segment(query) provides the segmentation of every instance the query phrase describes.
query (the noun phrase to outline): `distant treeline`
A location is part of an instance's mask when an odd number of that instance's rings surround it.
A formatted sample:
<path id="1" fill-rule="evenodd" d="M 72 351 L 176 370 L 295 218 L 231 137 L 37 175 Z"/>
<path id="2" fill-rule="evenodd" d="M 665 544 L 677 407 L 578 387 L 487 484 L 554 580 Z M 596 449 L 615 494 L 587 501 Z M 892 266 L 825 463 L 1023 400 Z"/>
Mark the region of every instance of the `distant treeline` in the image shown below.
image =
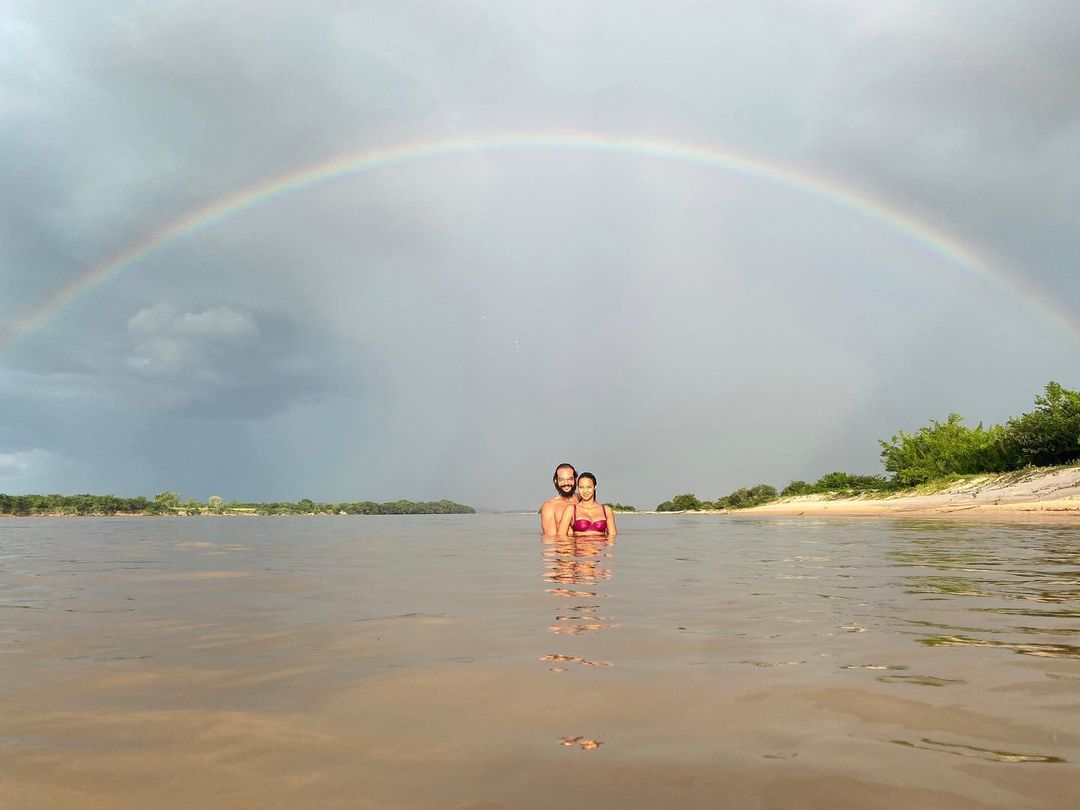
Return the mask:
<path id="1" fill-rule="evenodd" d="M 67 496 L 56 494 L 41 495 L 37 494 L 17 495 L 0 494 L 0 514 L 26 515 L 39 514 L 64 514 L 85 515 L 138 514 L 147 513 L 153 503 L 144 497 L 124 498 L 109 495 L 96 495 L 84 494 Z"/>
<path id="2" fill-rule="evenodd" d="M 446 500 L 432 502 L 414 502 L 407 500 L 379 503 L 369 501 L 334 503 L 316 503 L 306 499 L 296 503 L 233 504 L 232 508 L 234 512 L 253 511 L 258 514 L 328 514 L 373 515 L 434 514 L 473 514 L 477 511 L 473 507 Z"/>
<path id="3" fill-rule="evenodd" d="M 1035 410 L 1008 420 L 1002 425 L 967 427 L 959 414 L 950 414 L 944 422 L 934 420 L 910 434 L 900 430 L 888 441 L 880 440 L 882 464 L 891 477 L 879 475 L 857 475 L 841 472 L 828 473 L 813 483 L 792 480 L 780 493 L 768 483 L 739 489 L 712 502 L 700 500 L 690 493 L 678 495 L 658 506 L 657 511 L 744 508 L 759 505 L 779 497 L 818 493 L 860 493 L 902 489 L 961 475 L 1008 472 L 1031 466 L 1041 467 L 1070 464 L 1080 460 L 1080 392 L 1069 390 L 1053 381 L 1045 386 L 1044 395 L 1035 397 Z"/>
<path id="4" fill-rule="evenodd" d="M 14 495 L 0 494 L 0 514 L 23 515 L 106 515 L 129 514 L 168 515 L 297 515 L 322 514 L 377 515 L 420 514 L 474 514 L 475 508 L 446 500 L 431 502 L 415 502 L 404 500 L 382 503 L 368 501 L 335 503 L 317 503 L 307 499 L 296 502 L 248 503 L 231 501 L 226 502 L 218 496 L 211 496 L 205 504 L 194 499 L 182 500 L 179 494 L 172 492 L 162 492 L 150 500 L 144 497 L 122 498 L 111 495 Z"/>

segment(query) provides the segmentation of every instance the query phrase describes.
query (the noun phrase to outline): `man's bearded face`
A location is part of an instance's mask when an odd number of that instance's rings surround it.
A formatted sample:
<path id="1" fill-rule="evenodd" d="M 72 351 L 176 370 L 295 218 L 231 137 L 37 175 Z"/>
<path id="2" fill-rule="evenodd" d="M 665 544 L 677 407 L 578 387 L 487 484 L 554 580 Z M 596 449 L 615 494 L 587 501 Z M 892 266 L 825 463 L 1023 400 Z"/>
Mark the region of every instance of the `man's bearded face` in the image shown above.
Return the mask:
<path id="1" fill-rule="evenodd" d="M 576 481 L 574 473 L 569 468 L 560 468 L 556 474 L 555 486 L 560 495 L 567 497 L 572 496 L 576 489 Z"/>

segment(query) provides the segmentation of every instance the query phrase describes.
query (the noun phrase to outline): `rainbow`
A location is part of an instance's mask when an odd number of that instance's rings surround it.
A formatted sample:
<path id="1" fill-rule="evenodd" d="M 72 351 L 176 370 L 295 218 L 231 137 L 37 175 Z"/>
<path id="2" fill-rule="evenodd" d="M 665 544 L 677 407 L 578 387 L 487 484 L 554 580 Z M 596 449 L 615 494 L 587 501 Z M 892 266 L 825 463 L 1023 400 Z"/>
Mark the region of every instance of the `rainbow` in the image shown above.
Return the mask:
<path id="1" fill-rule="evenodd" d="M 106 283 L 168 245 L 209 228 L 226 219 L 289 194 L 328 181 L 396 166 L 473 153 L 532 150 L 577 150 L 679 162 L 726 171 L 795 189 L 893 230 L 960 267 L 1006 284 L 1057 322 L 1074 336 L 1080 336 L 1080 324 L 1062 307 L 1018 273 L 1008 274 L 958 239 L 920 219 L 830 179 L 754 155 L 675 141 L 584 132 L 538 132 L 484 135 L 416 142 L 352 152 L 267 179 L 190 211 L 168 225 L 72 279 L 31 310 L 0 326 L 0 353 L 16 340 L 43 327 L 56 314 L 86 292 Z"/>

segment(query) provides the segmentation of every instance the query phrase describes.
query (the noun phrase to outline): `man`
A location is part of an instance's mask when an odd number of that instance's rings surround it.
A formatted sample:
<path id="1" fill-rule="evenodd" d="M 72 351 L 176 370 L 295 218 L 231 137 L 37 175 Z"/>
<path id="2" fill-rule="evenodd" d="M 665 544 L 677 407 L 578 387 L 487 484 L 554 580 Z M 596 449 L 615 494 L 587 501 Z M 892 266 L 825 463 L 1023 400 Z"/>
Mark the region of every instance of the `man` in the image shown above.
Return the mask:
<path id="1" fill-rule="evenodd" d="M 543 503 L 540 510 L 540 515 L 542 534 L 546 537 L 556 537 L 559 523 L 564 511 L 578 501 L 576 493 L 576 470 L 571 464 L 563 463 L 556 468 L 553 477 L 553 481 L 557 495 Z"/>

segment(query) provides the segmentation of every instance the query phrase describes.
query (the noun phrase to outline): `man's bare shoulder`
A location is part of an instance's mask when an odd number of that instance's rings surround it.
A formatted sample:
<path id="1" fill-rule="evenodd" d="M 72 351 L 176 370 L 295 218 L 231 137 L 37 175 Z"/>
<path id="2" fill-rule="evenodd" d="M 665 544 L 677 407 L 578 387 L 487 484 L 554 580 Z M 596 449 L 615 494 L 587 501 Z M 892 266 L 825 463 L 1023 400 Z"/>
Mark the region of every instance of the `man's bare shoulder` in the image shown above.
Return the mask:
<path id="1" fill-rule="evenodd" d="M 541 507 L 541 512 L 564 508 L 575 503 L 577 499 L 568 499 L 556 496 L 544 502 Z"/>

